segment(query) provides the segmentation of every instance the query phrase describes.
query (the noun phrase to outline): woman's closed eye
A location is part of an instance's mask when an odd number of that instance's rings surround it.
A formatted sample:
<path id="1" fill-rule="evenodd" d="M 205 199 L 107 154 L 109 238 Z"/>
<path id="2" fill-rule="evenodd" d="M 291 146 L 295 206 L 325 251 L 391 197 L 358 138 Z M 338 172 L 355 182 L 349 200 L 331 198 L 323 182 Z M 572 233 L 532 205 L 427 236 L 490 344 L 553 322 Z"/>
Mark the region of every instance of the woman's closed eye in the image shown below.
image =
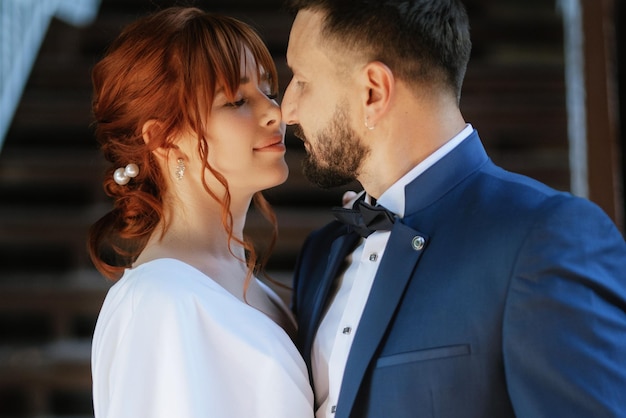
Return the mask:
<path id="1" fill-rule="evenodd" d="M 224 105 L 227 107 L 232 107 L 237 108 L 243 106 L 247 101 L 247 99 L 242 97 L 242 98 L 238 100 L 233 102 L 229 102 Z"/>
<path id="2" fill-rule="evenodd" d="M 229 107 L 238 108 L 244 105 L 249 101 L 246 97 L 241 97 L 241 98 L 235 101 L 231 102 L 227 102 L 224 106 Z M 269 99 L 273 101 L 277 100 L 278 96 L 278 94 L 273 92 L 264 92 L 265 96 Z"/>

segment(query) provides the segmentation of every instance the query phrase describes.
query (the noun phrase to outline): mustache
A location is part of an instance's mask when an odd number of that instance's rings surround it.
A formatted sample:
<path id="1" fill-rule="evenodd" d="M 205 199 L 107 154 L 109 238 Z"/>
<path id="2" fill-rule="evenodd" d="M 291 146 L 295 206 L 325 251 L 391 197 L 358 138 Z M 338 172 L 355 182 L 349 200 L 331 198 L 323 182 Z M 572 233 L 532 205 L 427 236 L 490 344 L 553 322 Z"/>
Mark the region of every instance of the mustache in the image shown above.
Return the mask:
<path id="1" fill-rule="evenodd" d="M 294 136 L 295 136 L 303 141 L 306 141 L 306 137 L 305 136 L 302 128 L 301 125 L 297 124 L 299 125 L 294 125 L 294 129 L 293 132 Z"/>

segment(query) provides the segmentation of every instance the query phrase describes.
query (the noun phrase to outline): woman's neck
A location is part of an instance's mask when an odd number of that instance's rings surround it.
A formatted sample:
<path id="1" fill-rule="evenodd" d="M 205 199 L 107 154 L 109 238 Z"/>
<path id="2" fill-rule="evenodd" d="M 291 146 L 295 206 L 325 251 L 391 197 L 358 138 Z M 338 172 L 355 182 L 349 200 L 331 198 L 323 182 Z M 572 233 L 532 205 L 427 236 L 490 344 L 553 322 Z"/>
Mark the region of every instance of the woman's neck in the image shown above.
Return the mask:
<path id="1" fill-rule="evenodd" d="M 245 250 L 236 240 L 243 240 L 243 230 L 250 199 L 237 201 L 232 198 L 230 216 L 223 213 L 222 206 L 212 198 L 199 199 L 196 195 L 195 199 L 189 199 L 177 198 L 165 203 L 163 218 L 148 241 L 146 246 L 134 264 L 137 265 L 158 258 L 175 258 L 193 265 L 204 271 L 202 264 L 210 263 L 212 265 L 218 263 L 222 266 L 228 265 L 231 270 L 235 265 L 240 269 L 243 265 L 245 270 Z M 232 229 L 230 237 L 223 223 L 224 218 L 228 224 L 232 220 Z"/>

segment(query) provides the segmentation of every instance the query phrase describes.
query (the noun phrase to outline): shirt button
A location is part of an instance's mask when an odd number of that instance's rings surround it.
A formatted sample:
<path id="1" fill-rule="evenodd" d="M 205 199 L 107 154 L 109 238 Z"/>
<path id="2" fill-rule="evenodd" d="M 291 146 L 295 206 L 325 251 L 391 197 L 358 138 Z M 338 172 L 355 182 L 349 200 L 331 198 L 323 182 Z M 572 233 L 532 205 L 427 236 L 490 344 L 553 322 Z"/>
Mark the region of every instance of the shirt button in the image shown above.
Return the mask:
<path id="1" fill-rule="evenodd" d="M 342 332 L 344 335 L 348 335 L 350 334 L 352 329 L 350 328 L 352 327 L 344 327 L 342 331 Z"/>
<path id="2" fill-rule="evenodd" d="M 375 253 L 373 253 L 369 255 L 369 261 L 373 262 L 377 261 L 378 257 L 379 256 Z"/>
<path id="3" fill-rule="evenodd" d="M 336 405 L 333 405 L 331 408 L 331 413 L 333 413 L 333 415 L 336 411 Z"/>

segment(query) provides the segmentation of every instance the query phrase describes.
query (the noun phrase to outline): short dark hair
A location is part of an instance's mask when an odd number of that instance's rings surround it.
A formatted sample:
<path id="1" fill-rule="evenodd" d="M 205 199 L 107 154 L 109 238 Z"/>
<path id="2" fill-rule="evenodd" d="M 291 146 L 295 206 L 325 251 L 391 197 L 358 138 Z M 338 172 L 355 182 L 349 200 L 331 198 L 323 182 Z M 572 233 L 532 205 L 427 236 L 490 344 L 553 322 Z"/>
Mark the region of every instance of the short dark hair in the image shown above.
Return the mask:
<path id="1" fill-rule="evenodd" d="M 436 83 L 451 89 L 459 97 L 471 49 L 468 18 L 465 8 L 460 0 L 287 0 L 287 7 L 294 14 L 303 9 L 324 12 L 325 18 L 322 34 L 330 41 L 340 42 L 341 46 L 356 51 L 361 51 L 370 55 L 369 59 L 378 60 L 388 65 L 397 77 L 407 82 Z"/>

